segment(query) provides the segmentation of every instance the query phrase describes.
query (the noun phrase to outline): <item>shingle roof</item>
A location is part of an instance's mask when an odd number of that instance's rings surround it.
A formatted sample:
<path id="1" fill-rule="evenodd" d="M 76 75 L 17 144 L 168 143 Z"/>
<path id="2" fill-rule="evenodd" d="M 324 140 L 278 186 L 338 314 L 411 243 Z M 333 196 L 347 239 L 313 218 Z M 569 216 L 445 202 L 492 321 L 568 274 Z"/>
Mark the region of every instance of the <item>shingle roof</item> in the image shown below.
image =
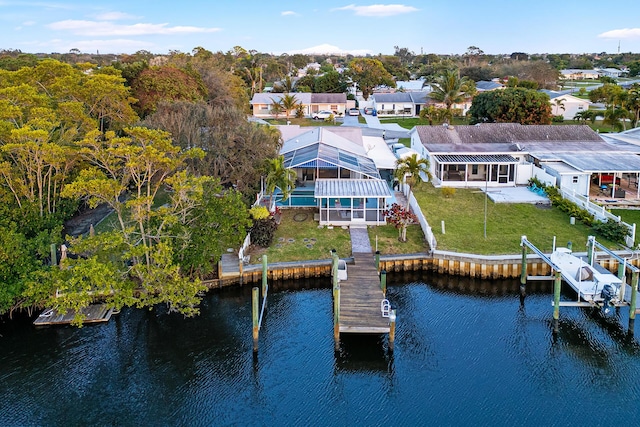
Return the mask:
<path id="1" fill-rule="evenodd" d="M 374 100 L 378 103 L 382 102 L 403 103 L 412 103 L 411 93 L 401 92 L 397 92 L 395 93 L 374 93 L 372 96 Z"/>
<path id="2" fill-rule="evenodd" d="M 587 125 L 522 125 L 514 123 L 494 123 L 490 124 L 451 126 L 415 126 L 421 142 L 425 145 L 434 144 L 473 144 L 512 143 L 536 141 L 594 141 L 603 142 L 602 138 Z"/>
<path id="3" fill-rule="evenodd" d="M 339 104 L 343 104 L 347 102 L 346 94 L 342 93 L 311 93 L 311 103 L 324 103 L 328 104 L 332 103 Z"/>

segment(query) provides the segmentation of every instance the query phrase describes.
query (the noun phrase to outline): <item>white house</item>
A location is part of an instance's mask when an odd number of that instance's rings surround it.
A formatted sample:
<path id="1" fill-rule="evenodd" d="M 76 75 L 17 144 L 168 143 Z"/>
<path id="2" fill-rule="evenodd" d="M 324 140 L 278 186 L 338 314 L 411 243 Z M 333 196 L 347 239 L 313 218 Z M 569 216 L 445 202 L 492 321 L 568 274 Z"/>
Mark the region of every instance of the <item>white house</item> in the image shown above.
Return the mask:
<path id="1" fill-rule="evenodd" d="M 586 100 L 566 93 L 547 90 L 540 90 L 549 96 L 553 115 L 562 115 L 565 120 L 573 120 L 577 113 L 588 110 L 592 104 L 589 100 Z"/>

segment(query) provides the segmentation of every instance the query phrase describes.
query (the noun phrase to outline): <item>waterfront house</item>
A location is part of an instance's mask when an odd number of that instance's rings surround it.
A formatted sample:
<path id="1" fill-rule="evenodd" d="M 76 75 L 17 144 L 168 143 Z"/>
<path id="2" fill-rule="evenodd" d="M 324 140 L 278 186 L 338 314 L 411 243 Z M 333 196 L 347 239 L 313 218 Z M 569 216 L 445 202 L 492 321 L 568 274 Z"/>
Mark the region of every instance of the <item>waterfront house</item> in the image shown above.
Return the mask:
<path id="1" fill-rule="evenodd" d="M 296 171 L 296 188 L 287 201 L 278 200 L 277 205 L 281 207 L 294 207 L 313 206 L 318 208 L 317 218 L 321 225 L 384 224 L 383 210 L 392 200 L 393 173 L 396 158 L 381 137 L 363 135 L 361 127 L 315 127 L 279 126 L 284 141 L 280 154 L 284 155 L 285 166 Z"/>
<path id="2" fill-rule="evenodd" d="M 637 197 L 637 184 L 640 171 L 639 147 L 628 144 L 612 144 L 605 141 L 601 136 L 586 125 L 568 125 L 564 126 L 544 125 L 523 125 L 511 123 L 495 123 L 463 126 L 416 126 L 411 132 L 411 147 L 429 160 L 435 186 L 464 187 L 512 187 L 518 185 L 526 185 L 531 177 L 536 177 L 543 181 L 580 195 L 626 197 Z M 615 193 L 617 185 L 619 191 L 624 189 L 625 194 Z M 632 188 L 635 180 L 636 188 Z"/>

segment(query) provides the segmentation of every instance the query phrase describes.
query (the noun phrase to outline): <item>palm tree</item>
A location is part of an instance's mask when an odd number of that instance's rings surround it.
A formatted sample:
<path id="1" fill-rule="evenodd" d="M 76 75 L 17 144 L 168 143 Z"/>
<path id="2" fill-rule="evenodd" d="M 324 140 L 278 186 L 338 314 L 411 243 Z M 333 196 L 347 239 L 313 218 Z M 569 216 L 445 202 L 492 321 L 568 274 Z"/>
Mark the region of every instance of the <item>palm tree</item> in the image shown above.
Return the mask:
<path id="1" fill-rule="evenodd" d="M 287 122 L 289 119 L 289 117 L 292 110 L 296 110 L 299 104 L 295 96 L 287 93 L 280 99 L 279 103 L 282 107 L 286 116 Z"/>
<path id="2" fill-rule="evenodd" d="M 397 179 L 401 182 L 405 181 L 409 186 L 411 192 L 412 187 L 419 182 L 418 180 L 420 173 L 424 173 L 430 181 L 432 179 L 432 175 L 430 171 L 430 163 L 427 159 L 423 158 L 418 159 L 418 154 L 413 154 L 413 155 L 396 160 L 396 170 L 394 174 Z"/>
<path id="3" fill-rule="evenodd" d="M 270 196 L 270 202 L 274 199 L 276 188 L 280 189 L 282 196 L 282 201 L 286 201 L 295 188 L 296 172 L 292 169 L 286 168 L 284 162 L 284 156 L 281 155 L 273 159 L 267 159 L 265 167 L 266 171 L 266 177 L 265 182 L 266 186 L 265 190 Z"/>
<path id="4" fill-rule="evenodd" d="M 272 102 L 270 110 L 270 113 L 275 116 L 276 121 L 277 120 L 279 115 L 283 112 L 283 108 L 280 102 L 275 100 L 272 97 Z"/>
<path id="5" fill-rule="evenodd" d="M 631 113 L 632 127 L 636 127 L 640 119 L 640 85 L 634 83 L 628 91 L 628 108 Z"/>
<path id="6" fill-rule="evenodd" d="M 473 96 L 475 93 L 475 83 L 467 77 L 460 77 L 459 70 L 445 70 L 442 74 L 436 77 L 431 84 L 432 90 L 429 96 L 434 99 L 445 104 L 450 117 L 453 104 L 461 103 L 466 98 Z"/>
<path id="7" fill-rule="evenodd" d="M 563 98 L 557 99 L 559 98 L 555 98 L 553 101 L 556 110 L 556 114 L 554 115 L 559 115 L 559 109 L 562 109 L 563 111 L 567 111 L 566 110 L 564 103 L 565 99 Z"/>

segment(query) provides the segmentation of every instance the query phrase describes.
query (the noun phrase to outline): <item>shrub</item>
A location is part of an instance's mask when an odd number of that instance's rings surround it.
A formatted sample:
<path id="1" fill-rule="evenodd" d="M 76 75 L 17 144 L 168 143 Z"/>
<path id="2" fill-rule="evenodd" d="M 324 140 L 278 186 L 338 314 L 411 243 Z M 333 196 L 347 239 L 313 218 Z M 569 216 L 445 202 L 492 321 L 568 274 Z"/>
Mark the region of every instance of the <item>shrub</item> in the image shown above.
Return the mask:
<path id="1" fill-rule="evenodd" d="M 554 115 L 552 118 L 552 122 L 555 123 L 563 123 L 564 121 L 564 117 L 561 115 Z"/>
<path id="2" fill-rule="evenodd" d="M 254 220 L 254 223 L 250 230 L 252 243 L 262 247 L 268 247 L 272 243 L 277 226 L 275 221 L 272 217 L 268 217 L 264 219 Z"/>
<path id="3" fill-rule="evenodd" d="M 615 221 L 607 220 L 606 222 L 596 221 L 593 227 L 594 232 L 600 236 L 615 242 L 620 243 L 624 243 L 627 232 L 627 228 L 623 225 Z"/>
<path id="4" fill-rule="evenodd" d="M 446 198 L 450 198 L 454 196 L 456 192 L 456 189 L 451 187 L 443 187 L 441 190 L 441 194 Z"/>
<path id="5" fill-rule="evenodd" d="M 270 216 L 270 212 L 269 211 L 266 207 L 262 206 L 254 206 L 249 210 L 251 217 L 255 220 L 260 220 L 268 218 Z"/>

